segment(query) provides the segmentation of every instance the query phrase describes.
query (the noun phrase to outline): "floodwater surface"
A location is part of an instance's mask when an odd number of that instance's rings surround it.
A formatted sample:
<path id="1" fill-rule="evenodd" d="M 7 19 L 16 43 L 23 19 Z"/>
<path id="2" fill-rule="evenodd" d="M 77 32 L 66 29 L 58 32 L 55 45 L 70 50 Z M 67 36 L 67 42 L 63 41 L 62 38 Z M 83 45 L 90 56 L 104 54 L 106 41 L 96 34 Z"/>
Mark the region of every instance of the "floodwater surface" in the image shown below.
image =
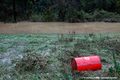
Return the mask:
<path id="1" fill-rule="evenodd" d="M 16 23 L 0 23 L 0 33 L 16 33 L 14 34 L 19 33 L 67 33 L 71 32 L 82 33 L 101 32 L 120 32 L 120 23 L 111 23 L 99 22 L 95 22 L 79 23 L 72 23 L 56 22 L 20 22 Z"/>

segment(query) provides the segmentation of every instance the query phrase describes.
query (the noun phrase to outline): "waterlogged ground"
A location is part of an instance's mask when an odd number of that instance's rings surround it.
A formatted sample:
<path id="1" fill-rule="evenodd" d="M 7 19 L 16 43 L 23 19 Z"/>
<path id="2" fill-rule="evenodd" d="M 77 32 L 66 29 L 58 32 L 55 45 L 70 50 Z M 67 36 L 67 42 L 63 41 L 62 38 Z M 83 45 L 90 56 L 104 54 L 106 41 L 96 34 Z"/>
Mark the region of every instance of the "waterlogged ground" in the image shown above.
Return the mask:
<path id="1" fill-rule="evenodd" d="M 78 34 L 72 33 L 74 34 L 15 34 L 0 34 L 0 80 L 80 80 L 80 77 L 87 76 L 91 77 L 92 76 L 96 77 L 101 76 L 116 76 L 113 71 L 108 70 L 114 67 L 113 59 L 112 54 L 116 54 L 116 59 L 118 64 L 119 63 L 120 65 L 120 53 L 119 55 L 120 47 L 120 33 L 106 33 L 98 34 L 100 33 L 94 34 Z M 81 73 L 71 71 L 70 62 L 71 58 L 78 56 L 88 56 L 91 55 L 97 55 L 101 56 L 103 66 L 102 70 L 93 72 L 92 71 L 88 72 L 79 72 Z M 42 61 L 32 65 L 32 61 L 33 61 L 37 60 Z M 38 66 L 40 65 L 44 66 L 39 68 L 33 66 L 37 64 Z M 38 59 L 41 59 L 44 58 L 43 61 Z M 30 70 L 25 68 L 29 68 L 30 65 Z M 25 57 L 26 54 L 28 58 Z M 41 56 L 42 58 L 37 57 Z M 37 55 L 39 55 L 38 56 L 34 56 Z M 28 56 L 29 53 L 29 58 Z M 22 59 L 25 58 L 24 60 Z M 35 68 L 34 70 L 32 69 Z"/>

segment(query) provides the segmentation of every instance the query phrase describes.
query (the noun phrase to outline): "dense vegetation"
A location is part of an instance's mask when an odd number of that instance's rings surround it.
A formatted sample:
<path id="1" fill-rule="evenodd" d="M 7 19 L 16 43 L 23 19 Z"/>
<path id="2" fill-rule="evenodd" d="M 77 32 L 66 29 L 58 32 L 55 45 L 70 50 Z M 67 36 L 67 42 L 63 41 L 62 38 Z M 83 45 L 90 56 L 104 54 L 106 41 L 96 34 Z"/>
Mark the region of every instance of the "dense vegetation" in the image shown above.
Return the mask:
<path id="1" fill-rule="evenodd" d="M 36 21 L 64 21 L 73 22 L 90 21 L 120 21 L 120 0 L 0 0 L 0 21 L 19 21 L 23 20 Z"/>
<path id="2" fill-rule="evenodd" d="M 92 34 L 77 34 L 74 33 L 70 34 L 60 34 L 62 35 L 54 34 L 20 34 L 14 35 L 4 34 L 0 34 L 0 80 L 90 80 L 88 79 L 82 79 L 80 78 L 86 76 L 91 77 L 96 77 L 100 76 L 105 77 L 117 77 L 119 78 L 115 80 L 120 80 L 120 33 L 112 33 Z M 73 57 L 80 56 L 88 56 L 91 55 L 98 55 L 101 57 L 103 68 L 102 66 L 102 70 L 98 71 L 78 72 L 74 71 L 74 72 L 71 71 L 70 62 Z"/>

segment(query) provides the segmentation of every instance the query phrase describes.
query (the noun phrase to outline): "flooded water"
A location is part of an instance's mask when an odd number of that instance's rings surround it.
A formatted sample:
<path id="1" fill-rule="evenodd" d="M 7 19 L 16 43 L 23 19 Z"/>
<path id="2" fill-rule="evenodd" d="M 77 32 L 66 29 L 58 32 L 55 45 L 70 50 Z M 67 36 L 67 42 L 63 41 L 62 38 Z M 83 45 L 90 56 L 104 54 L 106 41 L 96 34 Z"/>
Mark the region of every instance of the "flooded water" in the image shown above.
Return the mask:
<path id="1" fill-rule="evenodd" d="M 21 22 L 17 23 L 0 23 L 0 33 L 67 33 L 72 32 L 81 33 L 85 33 L 89 32 L 87 33 L 96 32 L 120 32 L 120 23 L 111 23 L 99 22 L 95 22 L 79 23 L 72 23 L 56 22 Z"/>

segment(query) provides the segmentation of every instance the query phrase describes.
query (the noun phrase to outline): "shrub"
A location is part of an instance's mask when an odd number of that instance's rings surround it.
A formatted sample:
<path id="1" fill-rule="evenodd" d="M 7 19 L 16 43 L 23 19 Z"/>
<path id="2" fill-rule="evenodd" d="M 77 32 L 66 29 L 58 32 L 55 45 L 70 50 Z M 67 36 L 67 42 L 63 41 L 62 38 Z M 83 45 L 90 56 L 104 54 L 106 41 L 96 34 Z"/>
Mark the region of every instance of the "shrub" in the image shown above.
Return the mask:
<path id="1" fill-rule="evenodd" d="M 30 17 L 30 20 L 34 22 L 40 21 L 44 20 L 43 19 L 42 15 L 38 14 L 40 15 L 34 14 Z"/>
<path id="2" fill-rule="evenodd" d="M 77 15 L 78 15 L 78 11 L 73 9 L 74 10 L 67 11 L 65 15 L 65 21 L 70 22 L 79 22 L 79 19 Z"/>
<path id="3" fill-rule="evenodd" d="M 46 22 L 53 21 L 57 21 L 58 15 L 57 14 L 52 12 L 53 11 L 49 11 L 39 14 L 33 14 L 30 19 L 32 19 L 30 20 L 36 22 L 40 22 L 43 21 L 41 22 L 48 21 Z"/>
<path id="4" fill-rule="evenodd" d="M 104 11 L 105 10 L 97 10 L 93 13 L 93 17 L 96 21 L 100 21 L 111 22 L 117 22 L 118 21 L 119 23 L 120 19 L 120 15 L 116 13 Z"/>
<path id="5" fill-rule="evenodd" d="M 98 21 L 113 22 L 120 22 L 120 14 L 115 13 L 106 11 L 104 10 L 95 10 L 94 12 L 88 13 L 83 10 L 79 10 L 81 11 L 74 9 L 68 9 L 67 11 L 66 9 L 65 16 L 64 20 L 65 19 L 64 21 L 71 22 L 78 22 L 93 21 Z M 47 10 L 47 11 L 37 14 L 35 13 L 31 15 L 30 20 L 31 21 L 37 22 L 41 22 L 48 21 L 46 22 L 53 21 L 60 21 L 60 18 L 58 12 L 54 11 Z"/>

